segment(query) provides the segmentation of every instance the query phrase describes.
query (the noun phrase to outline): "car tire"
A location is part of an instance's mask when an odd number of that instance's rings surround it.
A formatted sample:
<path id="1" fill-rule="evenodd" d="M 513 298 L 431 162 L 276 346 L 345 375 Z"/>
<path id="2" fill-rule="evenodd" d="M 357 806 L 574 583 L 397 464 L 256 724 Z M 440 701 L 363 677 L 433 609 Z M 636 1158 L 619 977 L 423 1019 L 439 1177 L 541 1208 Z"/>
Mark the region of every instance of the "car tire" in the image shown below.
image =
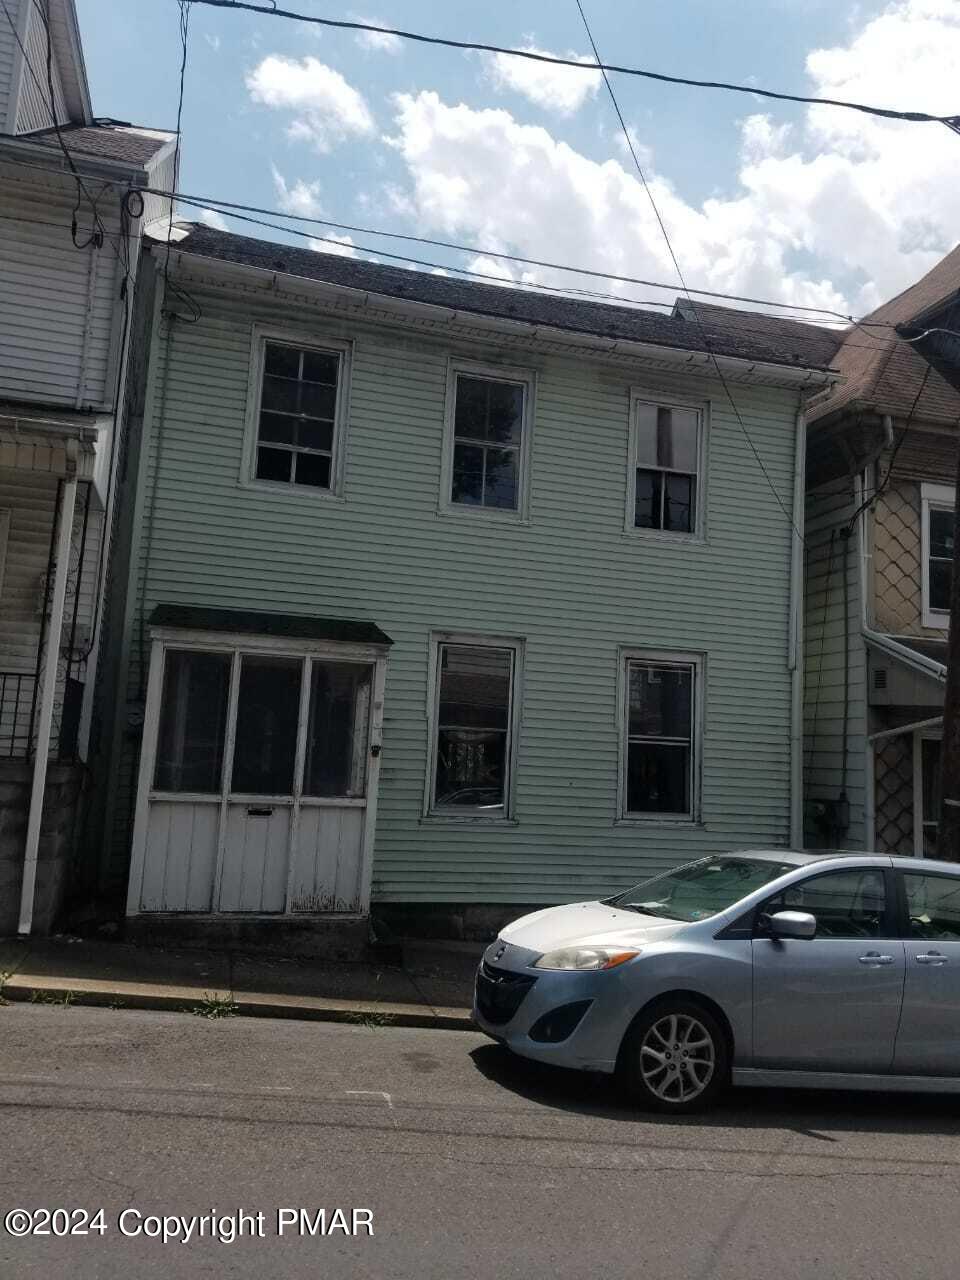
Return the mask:
<path id="1" fill-rule="evenodd" d="M 617 1061 L 617 1076 L 620 1086 L 632 1100 L 647 1109 L 667 1114 L 685 1114 L 706 1109 L 715 1104 L 729 1084 L 731 1055 L 728 1035 L 715 1015 L 703 1005 L 691 1000 L 669 998 L 657 1002 L 641 1012 L 625 1036 Z"/>

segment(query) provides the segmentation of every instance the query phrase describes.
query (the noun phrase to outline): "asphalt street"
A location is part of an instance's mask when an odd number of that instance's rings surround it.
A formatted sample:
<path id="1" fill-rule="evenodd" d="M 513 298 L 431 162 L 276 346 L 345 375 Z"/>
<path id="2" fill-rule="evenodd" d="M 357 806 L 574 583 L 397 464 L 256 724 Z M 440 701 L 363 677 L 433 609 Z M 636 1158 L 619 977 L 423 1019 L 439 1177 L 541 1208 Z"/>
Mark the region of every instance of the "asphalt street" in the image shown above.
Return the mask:
<path id="1" fill-rule="evenodd" d="M 16 1238 L 0 1224 L 0 1277 L 7 1280 L 215 1277 L 500 1278 L 681 1277 L 685 1280 L 895 1277 L 956 1280 L 960 1250 L 960 1099 L 742 1091 L 709 1118 L 661 1120 L 629 1109 L 600 1079 L 534 1068 L 472 1033 L 94 1009 L 12 1005 L 0 1009 L 0 1209 L 103 1211 L 104 1233 Z M 198 1234 L 197 1218 L 216 1216 L 224 1236 L 241 1209 L 259 1232 L 228 1242 Z M 173 1239 L 146 1237 L 164 1215 Z M 281 1236 L 276 1214 L 294 1210 Z"/>

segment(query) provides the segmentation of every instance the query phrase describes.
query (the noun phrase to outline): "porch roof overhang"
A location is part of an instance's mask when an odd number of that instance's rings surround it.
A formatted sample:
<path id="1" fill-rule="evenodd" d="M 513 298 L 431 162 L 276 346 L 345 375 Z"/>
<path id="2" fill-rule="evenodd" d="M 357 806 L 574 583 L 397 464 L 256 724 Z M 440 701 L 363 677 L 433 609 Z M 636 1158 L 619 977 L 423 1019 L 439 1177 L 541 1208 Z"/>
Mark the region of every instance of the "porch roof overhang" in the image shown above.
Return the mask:
<path id="1" fill-rule="evenodd" d="M 908 667 L 913 671 L 938 682 L 941 686 L 945 685 L 947 672 L 946 661 L 947 641 L 891 635 L 868 630 L 864 636 L 868 645 Z"/>
<path id="2" fill-rule="evenodd" d="M 242 636 L 271 637 L 279 640 L 314 641 L 389 648 L 393 640 L 371 621 L 357 620 L 187 605 L 161 604 L 155 607 L 149 619 L 149 625 L 153 630 L 209 632 Z"/>
<path id="3" fill-rule="evenodd" d="M 111 420 L 106 417 L 99 418 L 46 407 L 31 408 L 0 403 L 0 467 L 47 474 L 60 478 L 75 478 L 79 480 L 95 480 L 97 470 L 97 445 L 103 430 L 108 428 Z"/>

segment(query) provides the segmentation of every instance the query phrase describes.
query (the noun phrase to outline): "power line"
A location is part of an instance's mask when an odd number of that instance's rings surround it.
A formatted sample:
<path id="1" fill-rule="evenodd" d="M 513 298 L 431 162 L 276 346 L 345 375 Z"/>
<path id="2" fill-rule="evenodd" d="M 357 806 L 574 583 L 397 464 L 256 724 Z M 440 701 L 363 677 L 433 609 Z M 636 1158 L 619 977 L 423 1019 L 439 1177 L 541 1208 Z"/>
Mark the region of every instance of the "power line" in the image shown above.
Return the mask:
<path id="1" fill-rule="evenodd" d="M 182 134 L 181 129 L 189 39 L 190 0 L 178 0 L 179 8 L 179 33 L 181 44 L 181 56 L 179 69 L 178 98 L 176 121 L 176 137 L 174 153 L 174 186 L 178 181 Z M 190 318 L 191 323 L 199 320 L 201 313 L 199 303 L 177 285 L 171 286 L 169 279 L 169 269 L 174 217 L 174 201 L 172 197 L 169 201 L 169 209 L 167 243 L 163 269 L 164 297 L 171 293 L 177 295 L 190 307 L 194 314 Z"/>
<path id="2" fill-rule="evenodd" d="M 662 234 L 682 288 L 687 297 L 700 330 L 705 349 L 710 356 L 719 379 L 744 436 L 767 484 L 801 544 L 805 545 L 803 536 L 783 501 L 747 428 L 716 355 L 713 350 L 698 310 L 684 279 L 683 273 L 669 235 L 645 176 L 606 70 L 603 65 L 581 1 L 576 0 L 577 7 L 629 149 Z"/>
<path id="3" fill-rule="evenodd" d="M 274 3 L 269 7 L 244 0 L 193 0 L 193 2 L 226 9 L 249 12 L 343 30 L 380 33 L 423 44 L 523 58 L 535 62 L 568 67 L 581 71 L 593 71 L 598 68 L 603 72 L 643 78 L 659 82 L 740 93 L 776 100 L 849 109 L 877 117 L 917 123 L 943 123 L 954 129 L 960 128 L 960 115 L 944 116 L 918 111 L 903 111 L 844 100 L 795 94 L 721 81 L 702 80 L 598 61 L 597 65 L 529 50 L 509 48 L 478 42 L 458 40 L 355 21 L 326 18 L 283 9 Z"/>

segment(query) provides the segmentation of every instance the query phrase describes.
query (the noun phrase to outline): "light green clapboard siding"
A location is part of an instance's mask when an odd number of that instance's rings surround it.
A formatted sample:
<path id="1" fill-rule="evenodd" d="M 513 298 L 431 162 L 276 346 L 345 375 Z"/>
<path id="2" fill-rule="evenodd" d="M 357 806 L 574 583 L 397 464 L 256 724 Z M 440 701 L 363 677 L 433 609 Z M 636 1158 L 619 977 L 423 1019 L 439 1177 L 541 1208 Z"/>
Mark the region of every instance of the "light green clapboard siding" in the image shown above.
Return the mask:
<path id="1" fill-rule="evenodd" d="M 856 529 L 845 543 L 839 532 L 848 526 L 856 508 L 852 479 L 834 481 L 808 494 L 806 508 L 804 760 L 805 798 L 808 803 L 838 799 L 845 775 L 851 825 L 842 842 L 848 847 L 864 847 L 866 841 L 865 808 L 866 663 L 861 620 L 861 598 Z M 848 644 L 846 752 L 844 756 L 844 639 Z M 808 821 L 806 839 L 811 845 L 823 844 L 823 838 Z M 844 618 L 844 571 L 846 575 L 846 624 Z M 833 537 L 833 554 L 831 567 L 831 533 Z"/>
<path id="2" fill-rule="evenodd" d="M 493 347 L 467 349 L 393 329 L 286 312 L 291 328 L 355 341 L 343 501 L 239 487 L 253 321 L 282 322 L 283 311 L 199 291 L 204 317 L 195 325 L 179 324 L 157 365 L 148 485 L 160 474 L 152 513 L 148 491 L 136 587 L 148 612 L 161 601 L 371 619 L 391 635 L 373 894 L 382 900 L 521 902 L 562 900 L 605 891 L 698 853 L 746 845 L 783 845 L 788 839 L 789 777 L 788 571 L 790 530 L 717 383 Z M 421 820 L 427 745 L 428 633 L 441 629 L 525 638 L 526 650 L 514 825 L 490 827 Z M 622 645 L 707 653 L 702 827 L 616 825 L 618 647 Z M 502 523 L 477 513 L 441 516 L 438 506 L 447 357 L 449 353 L 537 369 L 529 525 Z M 624 533 L 629 386 L 712 398 L 707 477 L 707 544 L 675 545 Z M 797 394 L 768 387 L 735 386 L 737 405 L 774 485 L 790 507 Z M 135 758 L 129 751 L 122 764 L 115 871 L 125 874 Z M 142 684 L 135 622 L 129 692 L 135 699 Z"/>

